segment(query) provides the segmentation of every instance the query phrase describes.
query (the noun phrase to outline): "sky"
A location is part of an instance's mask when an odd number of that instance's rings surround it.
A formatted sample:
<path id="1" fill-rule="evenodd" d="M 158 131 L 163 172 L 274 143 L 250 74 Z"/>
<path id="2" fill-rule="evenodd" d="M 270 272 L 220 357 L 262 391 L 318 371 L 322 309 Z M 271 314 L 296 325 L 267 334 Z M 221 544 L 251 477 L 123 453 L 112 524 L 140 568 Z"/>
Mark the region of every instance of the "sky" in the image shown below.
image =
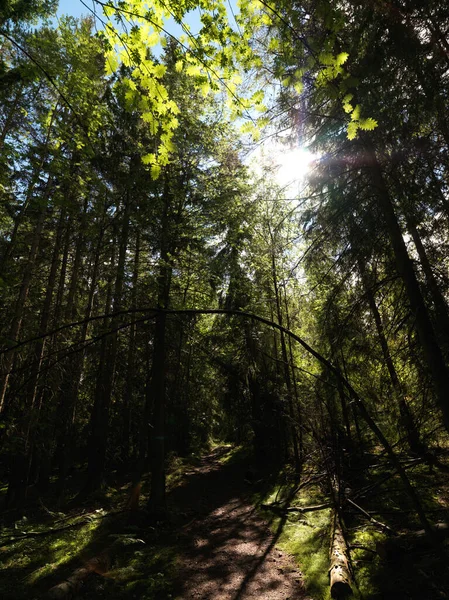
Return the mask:
<path id="1" fill-rule="evenodd" d="M 77 17 L 88 14 L 89 11 L 85 8 L 79 0 L 59 0 L 58 16 L 65 14 Z M 89 0 L 85 3 L 89 5 Z"/>
<path id="2" fill-rule="evenodd" d="M 59 0 L 59 5 L 57 13 L 57 17 L 66 14 L 77 17 L 84 15 L 89 15 L 93 14 L 88 9 L 95 4 L 93 0 L 83 0 L 87 6 L 86 8 L 80 0 Z M 190 26 L 193 34 L 200 29 L 199 11 L 194 11 L 187 16 L 186 21 Z M 166 30 L 173 35 L 178 37 L 183 33 L 180 26 L 171 19 L 167 22 Z M 237 0 L 227 0 L 227 4 L 235 14 L 238 12 L 237 5 Z M 96 9 L 99 14 L 101 14 L 101 8 L 97 5 Z M 231 12 L 228 8 L 228 14 Z"/>

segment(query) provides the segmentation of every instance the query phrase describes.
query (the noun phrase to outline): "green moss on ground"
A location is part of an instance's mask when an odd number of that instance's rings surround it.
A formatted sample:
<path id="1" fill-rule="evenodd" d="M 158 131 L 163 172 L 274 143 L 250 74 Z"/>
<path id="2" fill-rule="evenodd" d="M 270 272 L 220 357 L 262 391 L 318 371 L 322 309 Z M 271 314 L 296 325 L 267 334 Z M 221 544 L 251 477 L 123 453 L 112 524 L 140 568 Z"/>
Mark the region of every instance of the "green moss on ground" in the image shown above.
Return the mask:
<path id="1" fill-rule="evenodd" d="M 276 545 L 280 548 L 294 557 L 303 575 L 307 592 L 316 600 L 330 600 L 328 575 L 329 563 L 329 545 L 330 509 L 304 513 L 294 512 L 290 513 L 286 516 L 279 516 L 271 511 L 261 509 L 262 514 L 270 523 L 272 529 L 277 537 Z M 286 498 L 291 488 L 282 484 L 274 482 L 269 489 L 255 495 L 254 500 L 257 505 L 264 504 L 270 504 Z M 317 486 L 311 486 L 294 498 L 289 506 L 303 506 L 319 504 L 324 501 Z M 281 472 L 279 480 L 283 481 L 286 477 Z"/>
<path id="2" fill-rule="evenodd" d="M 53 574 L 60 573 L 65 576 L 70 573 L 70 563 L 76 559 L 92 542 L 101 521 L 93 518 L 82 526 L 38 537 L 20 537 L 30 532 L 42 533 L 50 528 L 50 523 L 32 519 L 16 521 L 11 528 L 3 528 L 0 537 L 0 594 L 2 598 L 28 599 L 33 596 L 34 590 L 38 592 L 47 589 L 45 581 L 50 579 Z M 78 521 L 80 517 L 74 517 L 59 525 L 55 522 L 54 527 L 69 527 Z"/>

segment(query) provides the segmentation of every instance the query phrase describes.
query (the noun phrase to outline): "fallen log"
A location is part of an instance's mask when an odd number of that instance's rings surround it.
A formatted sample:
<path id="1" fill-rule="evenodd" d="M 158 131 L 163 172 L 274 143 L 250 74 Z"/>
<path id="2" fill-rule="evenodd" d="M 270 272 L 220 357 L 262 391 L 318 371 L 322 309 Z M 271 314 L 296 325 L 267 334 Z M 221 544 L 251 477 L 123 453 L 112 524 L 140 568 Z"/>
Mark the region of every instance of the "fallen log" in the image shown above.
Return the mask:
<path id="1" fill-rule="evenodd" d="M 145 544 L 144 540 L 127 537 L 119 536 L 110 536 L 116 537 L 115 541 L 98 555 L 88 560 L 83 567 L 77 568 L 67 579 L 51 588 L 48 592 L 47 597 L 51 600 L 67 600 L 77 598 L 79 592 L 87 577 L 93 573 L 103 576 L 107 574 L 115 560 L 118 552 L 126 547 L 133 547 L 137 545 Z"/>
<path id="2" fill-rule="evenodd" d="M 352 586 L 352 577 L 349 562 L 349 553 L 341 525 L 339 521 L 338 512 L 335 510 L 332 511 L 332 522 L 330 552 L 330 563 L 329 574 L 331 597 L 337 599 L 349 597 L 353 593 Z"/>
<path id="3" fill-rule="evenodd" d="M 261 504 L 261 508 L 271 510 L 275 512 L 279 512 L 283 514 L 288 513 L 298 512 L 303 513 L 323 510 L 331 507 L 332 506 L 329 502 L 317 505 L 300 507 L 302 506 L 285 507 L 275 504 Z"/>
<path id="4" fill-rule="evenodd" d="M 84 567 L 81 567 L 73 571 L 72 575 L 62 582 L 50 589 L 47 597 L 52 600 L 59 600 L 76 597 L 86 578 L 92 573 L 103 575 L 110 569 L 110 560 L 107 550 L 99 556 L 88 561 Z"/>

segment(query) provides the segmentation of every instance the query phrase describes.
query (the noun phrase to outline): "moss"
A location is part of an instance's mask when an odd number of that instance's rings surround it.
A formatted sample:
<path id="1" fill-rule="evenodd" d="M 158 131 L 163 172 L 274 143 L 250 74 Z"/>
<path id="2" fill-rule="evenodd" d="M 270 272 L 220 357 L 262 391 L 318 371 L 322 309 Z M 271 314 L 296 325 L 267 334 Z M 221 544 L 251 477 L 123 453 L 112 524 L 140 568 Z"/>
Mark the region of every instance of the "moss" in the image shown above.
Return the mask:
<path id="1" fill-rule="evenodd" d="M 223 445 L 223 444 L 219 447 L 223 449 L 221 454 L 218 459 L 218 463 L 225 465 L 236 464 L 244 461 L 251 457 L 251 449 L 245 446 L 240 446 L 234 447 L 230 445 Z"/>
<path id="2" fill-rule="evenodd" d="M 286 517 L 273 516 L 272 511 L 262 511 L 265 518 L 270 521 L 271 526 L 277 537 L 276 545 L 294 557 L 303 575 L 307 592 L 316 600 L 326 600 L 330 598 L 328 573 L 329 565 L 329 535 L 330 509 L 304 513 L 289 513 Z M 256 504 L 264 503 L 269 504 L 286 498 L 291 491 L 291 487 L 277 484 L 261 493 L 256 493 L 253 498 Z M 317 487 L 309 489 L 294 500 L 291 505 L 310 505 L 324 502 Z M 281 474 L 280 480 L 284 479 Z"/>
<path id="3" fill-rule="evenodd" d="M 90 544 L 101 521 L 97 520 L 85 524 L 79 527 L 40 537 L 33 537 L 14 540 L 14 536 L 3 536 L 4 545 L 0 547 L 0 586 L 3 598 L 29 598 L 32 590 L 48 577 L 57 572 L 64 571 L 64 566 L 74 560 L 84 548 Z M 41 532 L 50 528 L 48 523 L 28 521 L 26 529 L 21 527 L 20 533 L 28 531 Z M 70 519 L 63 525 L 67 526 L 74 523 L 76 519 Z"/>
<path id="4" fill-rule="evenodd" d="M 328 532 L 330 513 L 329 509 L 316 513 L 303 522 L 294 517 L 287 519 L 278 540 L 279 547 L 294 556 L 303 573 L 307 591 L 316 599 L 326 600 L 330 597 L 328 576 L 329 562 L 329 541 Z"/>
<path id="5" fill-rule="evenodd" d="M 59 537 L 46 544 L 46 548 L 52 557 L 51 562 L 43 565 L 30 573 L 26 580 L 28 584 L 34 584 L 40 579 L 54 572 L 65 564 L 73 560 L 91 542 L 99 523 L 91 522 L 83 526 L 78 530 L 70 530 Z"/>
<path id="6" fill-rule="evenodd" d="M 160 547 L 148 544 L 132 554 L 131 559 L 125 551 L 118 559 L 116 566 L 108 573 L 104 585 L 108 599 L 140 598 L 144 600 L 154 600 L 158 598 L 168 599 L 172 597 L 172 583 L 174 578 L 176 566 L 176 552 L 173 546 Z"/>
<path id="7" fill-rule="evenodd" d="M 385 539 L 385 535 L 373 530 L 364 528 L 352 531 L 352 542 L 353 548 L 351 552 L 352 561 L 356 575 L 356 579 L 357 585 L 365 599 L 379 597 L 380 593 L 378 585 L 379 573 L 382 568 L 382 562 L 376 551 L 376 544 Z M 361 546 L 360 549 L 354 546 Z"/>

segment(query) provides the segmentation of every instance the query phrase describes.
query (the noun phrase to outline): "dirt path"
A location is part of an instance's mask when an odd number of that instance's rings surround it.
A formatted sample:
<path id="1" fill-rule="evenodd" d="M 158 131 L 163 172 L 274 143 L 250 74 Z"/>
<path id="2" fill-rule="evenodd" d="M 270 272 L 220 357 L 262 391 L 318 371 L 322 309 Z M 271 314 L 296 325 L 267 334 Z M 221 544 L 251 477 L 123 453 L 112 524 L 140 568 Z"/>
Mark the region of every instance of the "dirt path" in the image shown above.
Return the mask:
<path id="1" fill-rule="evenodd" d="M 215 452 L 204 458 L 199 466 L 188 473 L 187 483 L 173 494 L 173 501 L 184 509 L 183 516 L 190 520 L 180 528 L 179 539 L 181 558 L 176 590 L 178 600 L 304 600 L 311 600 L 305 593 L 301 574 L 291 557 L 276 548 L 276 536 L 270 529 L 268 523 L 258 516 L 249 498 L 252 488 L 245 480 L 245 467 L 241 465 L 223 465 L 218 460 L 227 450 L 219 447 Z"/>

